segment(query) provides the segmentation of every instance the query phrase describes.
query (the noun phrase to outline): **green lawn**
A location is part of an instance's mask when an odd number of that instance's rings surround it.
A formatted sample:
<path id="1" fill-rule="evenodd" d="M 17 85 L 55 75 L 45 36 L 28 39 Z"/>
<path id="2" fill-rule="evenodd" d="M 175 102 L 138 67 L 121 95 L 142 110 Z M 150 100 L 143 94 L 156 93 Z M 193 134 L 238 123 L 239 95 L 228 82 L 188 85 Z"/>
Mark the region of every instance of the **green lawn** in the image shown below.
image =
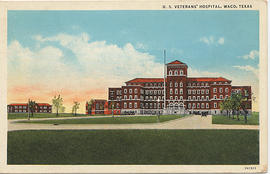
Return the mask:
<path id="1" fill-rule="evenodd" d="M 237 120 L 237 116 L 236 115 L 234 119 L 233 120 L 231 115 L 231 118 L 226 117 L 228 116 L 222 115 L 218 115 L 216 116 L 212 116 L 212 124 L 229 124 L 242 125 L 246 125 L 245 121 L 244 120 L 244 116 L 242 115 L 240 115 L 240 121 Z M 247 126 L 248 125 L 259 125 L 259 113 L 257 112 L 253 112 L 251 116 L 248 116 Z"/>
<path id="2" fill-rule="evenodd" d="M 64 117 L 73 117 L 75 116 L 70 113 L 60 113 L 59 116 L 55 116 L 57 115 L 54 113 L 34 113 L 34 117 L 32 118 L 31 116 L 31 119 L 38 118 L 49 118 Z M 8 119 L 27 119 L 28 117 L 28 113 L 8 113 Z M 77 114 L 77 116 L 86 116 L 88 115 L 82 114 Z"/>
<path id="3" fill-rule="evenodd" d="M 187 165 L 214 164 L 218 165 L 227 164 L 240 165 L 259 164 L 259 131 L 255 130 L 71 130 L 57 130 L 37 131 L 29 130 L 27 131 L 18 131 L 8 132 L 8 164 L 102 164 L 178 164 Z"/>
<path id="4" fill-rule="evenodd" d="M 95 118 L 91 118 L 71 119 L 51 120 L 37 120 L 23 121 L 17 122 L 20 123 L 30 123 L 49 124 L 126 124 L 145 123 L 157 123 L 158 121 L 158 117 L 156 116 L 132 116 L 128 117 L 113 117 L 115 118 L 109 117 L 101 118 L 99 117 Z M 185 116 L 187 115 L 161 115 L 160 118 L 160 122 L 162 122 L 180 118 Z"/>

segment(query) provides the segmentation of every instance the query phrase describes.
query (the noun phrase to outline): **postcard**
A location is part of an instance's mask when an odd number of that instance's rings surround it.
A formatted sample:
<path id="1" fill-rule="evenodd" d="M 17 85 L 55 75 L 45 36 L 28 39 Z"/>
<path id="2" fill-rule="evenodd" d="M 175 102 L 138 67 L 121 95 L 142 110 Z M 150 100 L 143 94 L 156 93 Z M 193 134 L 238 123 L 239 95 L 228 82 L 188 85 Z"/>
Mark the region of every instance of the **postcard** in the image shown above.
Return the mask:
<path id="1" fill-rule="evenodd" d="M 0 2 L 1 14 L 0 42 L 1 50 L 0 68 L 1 72 L 0 127 L 0 173 L 254 173 L 267 172 L 267 56 L 267 2 L 262 0 L 250 1 L 127 1 L 111 0 L 109 1 L 81 1 L 77 2 L 53 1 L 36 2 L 24 1 L 16 2 L 12 1 Z"/>

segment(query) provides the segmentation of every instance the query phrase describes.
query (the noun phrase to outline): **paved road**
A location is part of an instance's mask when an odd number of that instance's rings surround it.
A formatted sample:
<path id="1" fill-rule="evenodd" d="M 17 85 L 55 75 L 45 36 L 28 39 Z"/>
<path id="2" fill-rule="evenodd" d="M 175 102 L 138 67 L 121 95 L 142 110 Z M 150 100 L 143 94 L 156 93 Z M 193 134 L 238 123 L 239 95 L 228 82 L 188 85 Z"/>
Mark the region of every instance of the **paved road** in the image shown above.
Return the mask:
<path id="1" fill-rule="evenodd" d="M 203 117 L 194 115 L 192 116 L 184 117 L 179 119 L 167 121 L 168 122 L 156 123 L 133 124 L 62 124 L 58 125 L 48 124 L 38 124 L 20 123 L 16 123 L 17 120 L 9 120 L 8 123 L 8 130 L 10 131 L 21 130 L 62 130 L 66 129 L 73 130 L 85 129 L 86 130 L 109 129 L 255 129 L 255 130 L 259 129 L 259 125 L 230 125 L 212 124 L 212 116 Z M 34 119 L 37 120 L 46 120 L 44 119 Z M 62 118 L 57 118 L 60 119 L 64 119 Z"/>

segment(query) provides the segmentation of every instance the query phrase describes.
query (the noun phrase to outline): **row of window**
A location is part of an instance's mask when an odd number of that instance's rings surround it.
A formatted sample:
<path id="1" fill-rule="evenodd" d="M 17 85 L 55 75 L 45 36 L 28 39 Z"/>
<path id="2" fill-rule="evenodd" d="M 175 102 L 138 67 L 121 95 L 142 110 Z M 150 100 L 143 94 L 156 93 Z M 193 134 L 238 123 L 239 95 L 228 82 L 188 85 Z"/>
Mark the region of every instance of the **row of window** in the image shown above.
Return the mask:
<path id="1" fill-rule="evenodd" d="M 25 110 L 17 110 L 17 109 L 13 112 L 25 112 L 25 113 L 29 111 Z M 47 112 L 47 110 L 41 110 L 37 111 L 37 110 L 34 112 Z M 11 113 L 11 110 L 10 111 Z"/>
<path id="2" fill-rule="evenodd" d="M 145 93 L 146 95 L 151 94 L 149 95 L 155 94 L 153 95 L 160 94 L 158 95 L 163 94 L 164 94 L 164 90 L 145 90 Z"/>
<path id="3" fill-rule="evenodd" d="M 181 81 L 179 84 L 179 87 L 183 87 L 183 83 Z M 174 85 L 174 87 L 178 87 L 178 82 L 175 82 Z M 170 87 L 173 87 L 173 82 L 170 82 Z"/>
<path id="4" fill-rule="evenodd" d="M 219 88 L 219 93 L 222 93 L 223 92 L 223 88 L 221 88 L 223 87 Z M 217 88 L 213 88 L 213 93 L 217 93 Z M 229 89 L 227 88 L 225 88 L 225 93 L 228 93 L 229 91 Z"/>
<path id="5" fill-rule="evenodd" d="M 160 87 L 164 86 L 164 83 L 158 82 L 160 83 L 145 83 L 145 86 L 148 87 Z"/>
<path id="6" fill-rule="evenodd" d="M 180 88 L 180 92 L 179 93 L 182 94 L 183 94 L 183 90 L 184 89 Z M 175 89 L 174 93 L 177 94 L 178 94 L 178 90 L 179 89 Z M 170 94 L 173 94 L 173 89 L 170 89 Z"/>
<path id="7" fill-rule="evenodd" d="M 188 93 L 188 94 L 192 94 L 190 93 L 195 94 L 205 94 L 203 93 L 208 94 L 209 94 L 209 90 L 208 89 L 204 90 L 205 89 L 198 90 L 194 90 L 196 89 L 190 90 L 189 88 Z"/>
<path id="8" fill-rule="evenodd" d="M 150 109 L 161 109 L 161 103 L 145 103 L 145 107 L 144 108 L 142 102 L 141 104 L 141 108 Z M 134 109 L 137 109 L 138 107 L 137 103 L 135 103 L 129 102 L 131 103 L 124 102 L 124 106 L 125 110 L 127 108 L 132 109 L 134 105 Z M 164 103 L 163 102 L 162 107 L 164 107 Z"/>
<path id="9" fill-rule="evenodd" d="M 209 85 L 206 81 L 206 83 L 201 82 L 203 83 L 198 83 L 200 82 L 196 83 L 191 83 L 193 84 L 189 83 L 188 82 L 188 86 L 209 86 Z M 213 82 L 213 84 L 228 84 L 228 82 Z"/>
<path id="10" fill-rule="evenodd" d="M 15 109 L 26 109 L 28 107 L 26 106 L 14 106 Z M 40 109 L 47 109 L 47 106 L 39 106 Z M 50 108 L 49 106 L 48 108 Z"/>
<path id="11" fill-rule="evenodd" d="M 199 103 L 195 104 L 197 103 L 191 103 L 193 104 L 189 103 L 188 106 L 189 109 L 202 109 L 207 108 L 208 110 L 209 106 L 209 103 Z M 217 103 L 214 103 L 214 108 L 217 108 Z"/>
<path id="12" fill-rule="evenodd" d="M 171 69 L 169 72 L 170 77 L 172 75 L 178 76 L 179 75 L 184 75 L 184 71 L 183 70 L 177 71 L 179 70 L 174 70 L 174 73 Z"/>

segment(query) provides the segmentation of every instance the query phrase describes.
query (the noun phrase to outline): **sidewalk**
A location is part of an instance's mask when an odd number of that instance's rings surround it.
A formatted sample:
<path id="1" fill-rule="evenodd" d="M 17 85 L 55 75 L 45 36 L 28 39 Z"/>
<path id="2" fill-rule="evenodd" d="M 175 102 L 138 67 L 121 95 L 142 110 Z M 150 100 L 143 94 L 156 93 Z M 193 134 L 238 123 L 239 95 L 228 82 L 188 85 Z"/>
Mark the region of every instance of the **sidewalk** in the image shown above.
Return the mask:
<path id="1" fill-rule="evenodd" d="M 19 120 L 8 120 L 8 131 L 23 130 L 78 130 L 82 129 L 87 130 L 110 129 L 249 129 L 258 130 L 260 126 L 256 125 L 228 125 L 216 124 L 212 124 L 212 116 L 203 117 L 196 115 L 192 115 L 194 116 L 189 116 L 165 122 L 159 123 L 147 123 L 141 124 L 143 123 L 135 124 L 61 124 L 59 125 L 47 124 L 15 123 Z M 34 119 L 37 120 L 50 120 L 55 118 L 50 118 L 48 119 Z M 80 117 L 70 118 L 73 119 L 79 119 Z M 99 116 L 99 118 L 104 117 L 109 117 L 107 116 Z M 58 119 L 68 119 L 66 118 L 56 118 Z M 88 118 L 88 117 L 82 117 L 83 118 Z M 89 118 L 93 118 L 94 117 L 89 117 Z"/>

